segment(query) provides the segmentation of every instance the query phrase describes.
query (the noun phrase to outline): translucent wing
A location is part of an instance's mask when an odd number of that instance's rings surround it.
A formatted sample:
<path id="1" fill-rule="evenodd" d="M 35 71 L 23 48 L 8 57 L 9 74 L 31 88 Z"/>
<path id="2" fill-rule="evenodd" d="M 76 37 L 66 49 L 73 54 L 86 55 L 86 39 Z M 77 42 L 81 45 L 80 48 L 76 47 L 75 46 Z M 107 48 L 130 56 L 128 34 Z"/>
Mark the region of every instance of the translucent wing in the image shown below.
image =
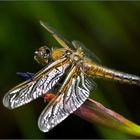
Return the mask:
<path id="1" fill-rule="evenodd" d="M 88 97 L 91 90 L 94 86 L 85 76 L 81 71 L 80 75 L 77 75 L 77 77 L 74 77 L 71 82 L 67 88 L 66 92 L 59 95 L 49 103 L 49 104 L 44 110 L 40 116 L 38 122 L 39 127 L 41 131 L 46 132 L 47 132 L 61 122 L 72 113 L 79 107 L 83 104 Z"/>
<path id="2" fill-rule="evenodd" d="M 13 109 L 20 106 L 25 104 L 39 97 L 48 92 L 51 88 L 55 86 L 55 85 L 64 73 L 69 64 L 65 64 L 49 70 L 45 74 L 45 69 L 40 71 L 36 76 L 31 79 L 24 82 L 12 89 L 4 96 L 3 101 L 4 106 L 10 109 Z M 41 76 L 40 73 L 43 73 Z M 53 66 L 53 63 L 57 63 L 55 62 L 52 63 Z"/>
<path id="3" fill-rule="evenodd" d="M 89 58 L 95 62 L 99 64 L 101 63 L 101 60 L 92 52 L 88 49 L 87 50 L 87 46 L 86 48 L 85 45 L 79 41 L 75 40 L 71 42 L 75 45 L 73 46 L 76 46 L 77 48 L 81 47 L 82 48 L 85 55 L 85 56 Z"/>
<path id="4" fill-rule="evenodd" d="M 70 42 L 59 34 L 51 27 L 46 23 L 41 21 L 40 22 L 40 23 L 47 31 L 51 33 L 53 37 L 57 40 L 59 44 L 63 46 L 65 48 L 69 49 L 70 48 L 75 50 L 75 48 L 72 44 L 71 42 Z"/>

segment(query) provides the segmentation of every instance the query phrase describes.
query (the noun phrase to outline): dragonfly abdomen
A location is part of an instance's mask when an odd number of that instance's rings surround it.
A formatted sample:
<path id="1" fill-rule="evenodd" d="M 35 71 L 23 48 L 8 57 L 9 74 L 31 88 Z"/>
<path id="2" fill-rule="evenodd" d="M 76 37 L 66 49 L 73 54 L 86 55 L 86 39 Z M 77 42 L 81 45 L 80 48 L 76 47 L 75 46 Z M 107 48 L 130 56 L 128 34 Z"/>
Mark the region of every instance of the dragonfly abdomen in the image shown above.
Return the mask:
<path id="1" fill-rule="evenodd" d="M 140 85 L 140 77 L 133 75 L 125 73 L 110 69 L 100 66 L 97 66 L 95 72 L 96 70 L 95 75 L 96 76 L 101 77 L 103 78 L 112 80 L 122 82 L 120 83 L 124 83 L 133 84 Z"/>
<path id="2" fill-rule="evenodd" d="M 140 85 L 140 77 L 133 75 L 121 72 L 111 69 L 105 67 L 89 62 L 85 62 L 84 65 L 83 69 L 86 74 L 91 75 L 96 77 L 100 77 L 106 79 L 117 81 L 121 82 L 122 83 L 126 83 L 131 84 Z"/>

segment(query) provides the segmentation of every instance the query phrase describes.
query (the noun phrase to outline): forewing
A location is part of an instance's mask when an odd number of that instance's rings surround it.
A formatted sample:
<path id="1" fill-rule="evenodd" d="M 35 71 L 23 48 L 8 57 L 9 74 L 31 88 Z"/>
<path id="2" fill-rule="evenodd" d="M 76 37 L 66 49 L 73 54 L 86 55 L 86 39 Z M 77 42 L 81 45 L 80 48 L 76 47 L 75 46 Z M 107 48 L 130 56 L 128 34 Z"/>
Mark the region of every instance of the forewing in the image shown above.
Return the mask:
<path id="1" fill-rule="evenodd" d="M 57 40 L 59 44 L 68 49 L 70 48 L 75 49 L 75 48 L 70 41 L 69 41 L 56 32 L 53 28 L 48 25 L 47 23 L 40 21 L 40 23 L 47 31 L 51 33 L 53 37 Z"/>
<path id="2" fill-rule="evenodd" d="M 85 75 L 81 72 L 80 75 L 78 75 L 72 79 L 71 84 L 70 82 L 65 93 L 62 93 L 59 95 L 49 103 L 49 104 L 44 110 L 41 114 L 39 118 L 38 123 L 40 130 L 44 132 L 47 132 L 61 122 L 72 113 L 79 107 L 83 104 L 88 97 L 90 93 L 90 92 L 95 85 L 92 84 L 91 81 L 88 80 Z"/>
<path id="3" fill-rule="evenodd" d="M 4 96 L 3 101 L 4 106 L 10 109 L 13 109 L 30 102 L 31 101 L 41 96 L 46 93 L 52 88 L 53 88 L 58 81 L 64 73 L 66 69 L 68 66 L 68 64 L 65 64 L 56 68 L 51 69 L 47 72 L 45 73 L 40 77 L 33 80 L 28 80 L 24 82 L 12 89 Z"/>
<path id="4" fill-rule="evenodd" d="M 85 55 L 85 56 L 89 58 L 98 64 L 102 63 L 101 62 L 101 60 L 92 52 L 88 49 L 87 50 L 87 46 L 86 48 L 85 45 L 79 41 L 75 40 L 71 42 L 78 48 L 81 47 L 82 48 Z"/>

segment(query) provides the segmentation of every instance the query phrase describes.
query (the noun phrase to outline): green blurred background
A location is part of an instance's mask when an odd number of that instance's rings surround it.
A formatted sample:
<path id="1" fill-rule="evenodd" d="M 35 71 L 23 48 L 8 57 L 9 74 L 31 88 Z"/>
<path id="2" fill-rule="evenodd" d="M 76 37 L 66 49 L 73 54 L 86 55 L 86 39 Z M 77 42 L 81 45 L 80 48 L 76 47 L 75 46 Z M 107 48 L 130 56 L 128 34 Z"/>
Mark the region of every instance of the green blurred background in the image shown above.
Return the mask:
<path id="1" fill-rule="evenodd" d="M 103 65 L 122 71 L 133 74 L 140 75 L 140 2 L 82 2 L 46 2 L 44 1 L 40 2 L 0 2 L 0 101 L 1 99 L 0 108 L 0 138 L 137 138 L 117 131 L 94 124 L 91 124 L 81 119 L 74 115 L 72 115 L 48 133 L 43 133 L 38 129 L 37 122 L 39 116 L 44 107 L 46 106 L 42 98 L 14 110 L 9 110 L 2 106 L 2 98 L 7 91 L 14 86 L 23 81 L 24 80 L 18 77 L 14 74 L 18 71 L 25 72 L 27 71 L 32 72 L 36 72 L 42 68 L 36 64 L 33 59 L 34 51 L 41 46 L 46 45 L 50 47 L 59 45 L 55 41 L 39 24 L 39 20 L 46 21 L 58 31 L 62 35 L 70 40 L 78 40 L 82 42 L 101 59 Z M 91 94 L 92 98 L 101 103 L 105 106 L 121 114 L 130 120 L 140 125 L 140 100 L 139 87 L 116 83 L 99 79 L 100 80 L 95 80 L 98 85 L 97 90 Z"/>

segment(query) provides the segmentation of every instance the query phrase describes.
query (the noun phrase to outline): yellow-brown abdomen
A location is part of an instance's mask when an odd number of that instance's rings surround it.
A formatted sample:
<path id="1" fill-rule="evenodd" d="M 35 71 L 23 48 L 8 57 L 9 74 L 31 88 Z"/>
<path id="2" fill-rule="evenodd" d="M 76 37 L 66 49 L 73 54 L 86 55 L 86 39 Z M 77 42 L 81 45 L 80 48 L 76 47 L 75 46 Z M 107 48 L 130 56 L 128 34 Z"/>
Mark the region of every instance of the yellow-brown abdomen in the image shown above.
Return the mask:
<path id="1" fill-rule="evenodd" d="M 83 69 L 86 74 L 89 75 L 97 77 L 102 77 L 100 78 L 108 79 L 121 82 L 124 83 L 133 84 L 140 85 L 140 77 L 133 75 L 121 72 L 111 69 L 98 65 L 90 61 L 84 61 L 83 65 Z"/>

